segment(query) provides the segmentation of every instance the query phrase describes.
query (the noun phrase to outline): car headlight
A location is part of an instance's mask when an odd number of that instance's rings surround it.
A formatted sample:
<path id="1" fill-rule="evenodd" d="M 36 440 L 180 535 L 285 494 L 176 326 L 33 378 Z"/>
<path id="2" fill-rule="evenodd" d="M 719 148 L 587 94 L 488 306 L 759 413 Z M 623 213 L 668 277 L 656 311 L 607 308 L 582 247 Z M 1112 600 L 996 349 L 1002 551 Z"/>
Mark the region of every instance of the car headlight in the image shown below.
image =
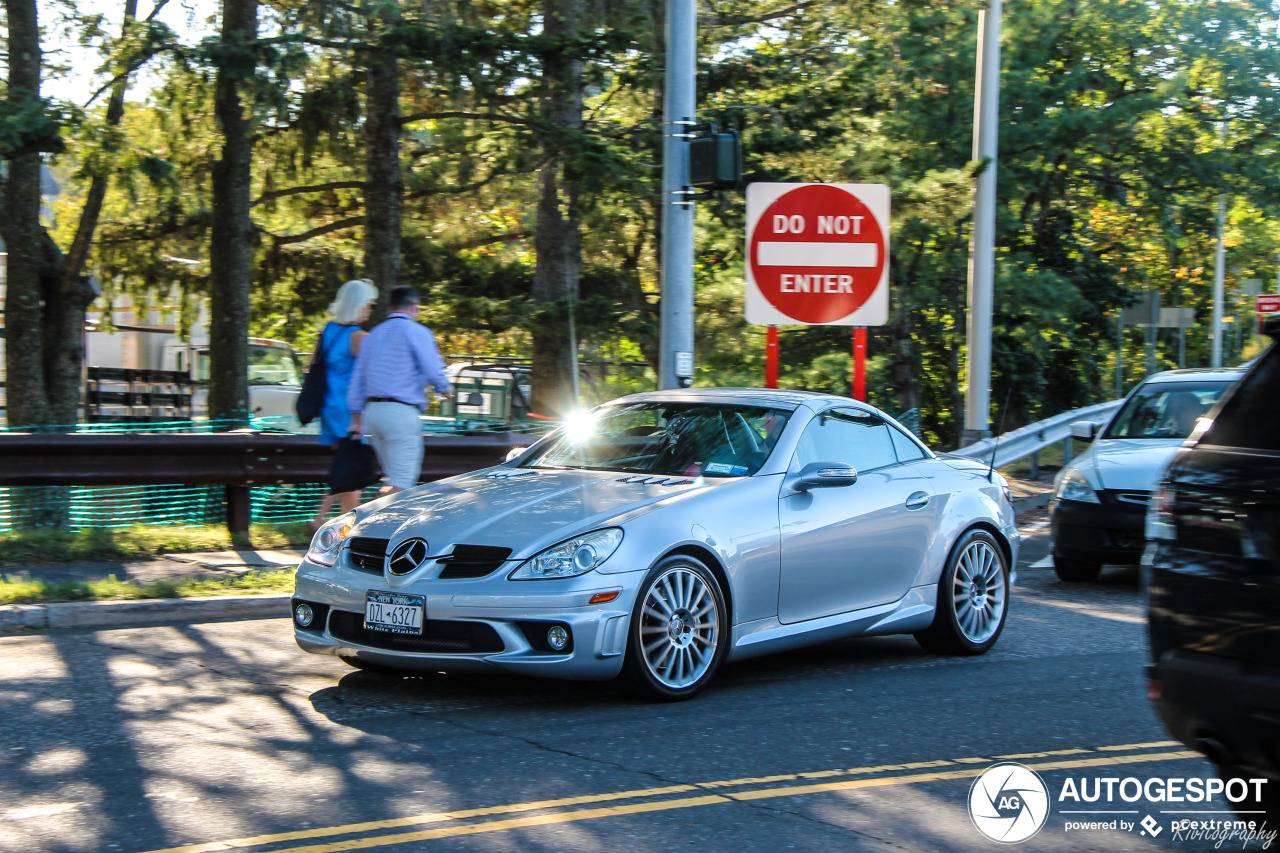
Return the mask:
<path id="1" fill-rule="evenodd" d="M 1082 473 L 1077 469 L 1071 468 L 1066 471 L 1057 484 L 1055 490 L 1055 497 L 1065 500 L 1094 503 L 1101 503 L 1093 487 Z"/>
<path id="2" fill-rule="evenodd" d="M 350 512 L 338 517 L 322 526 L 314 535 L 306 556 L 307 560 L 325 566 L 332 566 L 336 561 L 342 545 L 356 522 L 356 513 Z"/>
<path id="3" fill-rule="evenodd" d="M 508 577 L 513 580 L 566 578 L 583 574 L 596 568 L 608 559 L 621 543 L 623 536 L 622 529 L 608 528 L 591 532 L 557 544 L 526 560 Z"/>

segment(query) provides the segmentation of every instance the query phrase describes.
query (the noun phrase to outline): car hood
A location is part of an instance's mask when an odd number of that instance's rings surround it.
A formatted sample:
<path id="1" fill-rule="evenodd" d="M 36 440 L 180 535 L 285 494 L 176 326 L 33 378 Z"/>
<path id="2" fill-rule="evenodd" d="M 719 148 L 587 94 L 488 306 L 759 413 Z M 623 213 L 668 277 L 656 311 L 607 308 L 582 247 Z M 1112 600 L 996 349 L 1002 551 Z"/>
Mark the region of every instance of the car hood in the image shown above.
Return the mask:
<path id="1" fill-rule="evenodd" d="M 1099 485 L 1102 489 L 1149 492 L 1154 490 L 1161 476 L 1183 441 L 1179 439 L 1098 439 L 1089 450 L 1090 460 L 1082 460 L 1082 466 L 1091 462 Z"/>
<path id="2" fill-rule="evenodd" d="M 414 535 L 426 539 L 433 553 L 446 553 L 450 545 L 465 544 L 512 548 L 514 558 L 528 555 L 561 540 L 603 525 L 619 524 L 666 501 L 678 500 L 708 488 L 717 488 L 734 480 L 716 478 L 631 476 L 618 472 L 501 468 L 481 471 L 422 486 L 377 507 L 355 525 L 351 535 L 384 538 L 395 541 Z"/>

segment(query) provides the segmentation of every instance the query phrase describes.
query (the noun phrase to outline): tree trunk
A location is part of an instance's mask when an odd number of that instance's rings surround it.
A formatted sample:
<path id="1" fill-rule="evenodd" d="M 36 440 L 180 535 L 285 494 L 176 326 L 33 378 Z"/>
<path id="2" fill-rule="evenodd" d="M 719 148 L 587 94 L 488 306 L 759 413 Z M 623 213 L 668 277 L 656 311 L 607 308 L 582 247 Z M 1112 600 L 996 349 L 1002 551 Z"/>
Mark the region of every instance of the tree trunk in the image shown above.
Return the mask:
<path id="1" fill-rule="evenodd" d="M 536 258 L 533 292 L 536 316 L 533 331 L 533 384 L 531 406 L 535 413 L 562 417 L 578 404 L 573 394 L 574 355 L 570 343 L 570 326 L 573 301 L 577 299 L 581 266 L 581 245 L 578 179 L 571 148 L 582 127 L 583 79 L 581 62 L 567 44 L 582 28 L 583 0 L 544 0 L 544 31 L 551 45 L 543 59 L 545 95 L 545 117 L 553 131 L 547 134 L 546 163 L 540 174 L 535 242 Z"/>
<path id="2" fill-rule="evenodd" d="M 5 314 L 7 424 L 12 427 L 44 427 L 50 423 L 50 410 L 44 370 L 44 346 L 45 328 L 43 306 L 40 209 L 41 156 L 36 150 L 9 159 L 0 229 L 7 251 Z M 8 32 L 8 100 L 15 105 L 38 95 L 42 65 L 36 0 L 6 0 Z"/>
<path id="3" fill-rule="evenodd" d="M 403 186 L 400 158 L 400 126 L 399 113 L 400 79 L 397 59 L 388 51 L 377 51 L 370 58 L 367 77 L 365 136 L 366 160 L 364 247 L 365 273 L 379 289 L 380 298 L 372 317 L 376 323 L 387 315 L 389 292 L 400 283 Z M 394 25 L 396 12 L 386 8 L 381 14 L 381 24 Z"/>
<path id="4" fill-rule="evenodd" d="M 224 0 L 221 36 L 223 53 L 217 73 L 215 93 L 215 114 L 224 139 L 220 158 L 212 170 L 212 219 L 210 249 L 211 283 L 209 417 L 231 428 L 248 425 L 248 332 L 252 250 L 254 231 L 251 216 L 251 188 L 252 140 L 250 132 L 252 105 L 246 109 L 241 97 L 241 83 L 255 72 L 252 45 L 257 33 L 257 0 Z"/>

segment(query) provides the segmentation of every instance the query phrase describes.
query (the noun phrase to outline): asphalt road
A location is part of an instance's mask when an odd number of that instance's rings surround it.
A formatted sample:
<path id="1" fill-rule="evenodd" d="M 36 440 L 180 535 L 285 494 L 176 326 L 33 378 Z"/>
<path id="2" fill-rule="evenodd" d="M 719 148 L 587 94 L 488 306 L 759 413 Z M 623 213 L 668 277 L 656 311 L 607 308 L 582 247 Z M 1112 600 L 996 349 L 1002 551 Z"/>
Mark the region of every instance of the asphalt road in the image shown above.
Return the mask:
<path id="1" fill-rule="evenodd" d="M 1145 635 L 1135 572 L 1109 571 L 1099 583 L 1067 587 L 1037 563 L 1048 549 L 1041 517 L 1031 517 L 1007 630 L 994 650 L 980 659 L 947 659 L 924 654 L 909 637 L 847 641 L 728 666 L 702 697 L 676 705 L 640 704 L 607 685 L 468 676 L 388 679 L 352 671 L 336 659 L 299 652 L 286 622 L 260 621 L 93 631 L 62 631 L 0 640 L 0 851 L 11 851 L 326 851 L 734 851 L 1081 851 L 1212 850 L 1215 840 L 1175 834 L 1172 820 L 1226 818 L 1220 795 L 1212 804 L 1059 800 L 1064 786 L 1097 785 L 1104 779 L 1211 778 L 1211 766 L 1169 741 L 1144 696 Z M 999 760 L 1016 760 L 1040 773 L 1053 810 L 1039 834 L 1017 846 L 997 844 L 980 834 L 967 810 L 973 779 Z M 1068 821 L 1128 821 L 1135 828 L 1067 829 Z M 1263 849 L 1234 838 L 1217 849 Z M 1157 823 L 1155 839 L 1137 824 L 1148 815 Z M 1213 814 L 1169 815 L 1194 808 Z"/>

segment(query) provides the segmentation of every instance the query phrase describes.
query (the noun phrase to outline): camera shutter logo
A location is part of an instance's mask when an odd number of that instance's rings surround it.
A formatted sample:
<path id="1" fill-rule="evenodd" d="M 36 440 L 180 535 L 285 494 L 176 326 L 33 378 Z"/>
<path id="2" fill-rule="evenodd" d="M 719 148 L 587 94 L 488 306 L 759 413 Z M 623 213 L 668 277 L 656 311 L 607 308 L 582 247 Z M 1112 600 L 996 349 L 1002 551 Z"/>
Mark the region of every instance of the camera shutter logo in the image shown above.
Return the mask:
<path id="1" fill-rule="evenodd" d="M 393 551 L 390 557 L 388 568 L 392 575 L 405 575 L 418 568 L 428 555 L 428 545 L 423 539 L 413 538 L 400 543 Z"/>
<path id="2" fill-rule="evenodd" d="M 1047 787 L 1038 774 L 1021 764 L 1009 762 L 993 765 L 975 780 L 970 792 L 968 806 L 971 819 L 976 828 L 986 837 L 1000 843 L 1018 843 L 1030 839 L 1044 826 L 1050 810 L 1050 801 Z"/>

